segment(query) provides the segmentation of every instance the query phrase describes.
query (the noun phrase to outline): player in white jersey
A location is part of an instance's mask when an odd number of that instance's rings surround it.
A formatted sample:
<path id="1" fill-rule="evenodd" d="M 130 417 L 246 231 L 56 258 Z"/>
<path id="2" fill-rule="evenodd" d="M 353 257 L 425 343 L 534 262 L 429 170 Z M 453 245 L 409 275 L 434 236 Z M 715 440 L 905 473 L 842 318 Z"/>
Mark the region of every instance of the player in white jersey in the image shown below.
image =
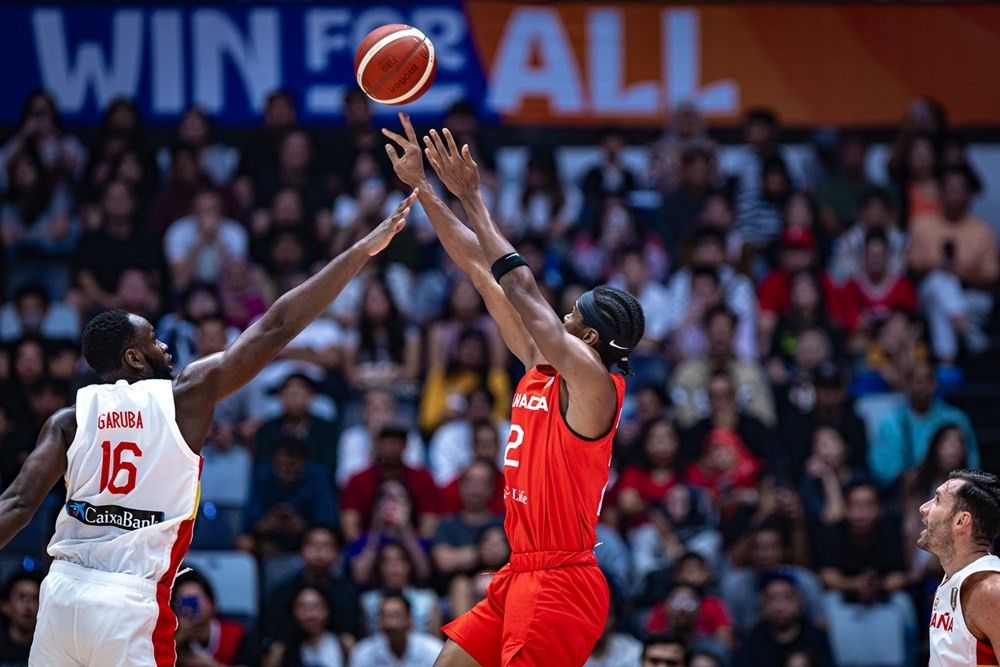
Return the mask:
<path id="1" fill-rule="evenodd" d="M 416 190 L 379 226 L 298 287 L 285 294 L 227 350 L 190 364 L 174 379 L 165 345 L 157 340 L 152 326 L 144 318 L 118 310 L 102 313 L 89 322 L 83 333 L 83 355 L 105 383 L 80 389 L 75 406 L 57 412 L 44 424 L 36 446 L 14 481 L 0 497 L 0 548 L 28 523 L 46 494 L 64 476 L 68 497 L 47 552 L 55 559 L 42 587 L 38 619 L 29 661 L 30 667 L 164 667 L 176 664 L 176 619 L 168 603 L 174 578 L 188 547 L 197 508 L 201 462 L 200 451 L 217 402 L 246 384 L 322 311 L 374 255 L 384 249 L 405 224 Z"/>
<path id="2" fill-rule="evenodd" d="M 937 488 L 933 498 L 922 505 L 920 511 L 926 526 L 916 542 L 919 547 L 937 556 L 945 573 L 934 599 L 929 631 L 930 667 L 960 667 L 998 665 L 996 650 L 1000 647 L 1000 558 L 990 553 L 991 546 L 1000 534 L 1000 480 L 995 475 L 976 470 L 960 470 L 951 473 L 948 480 Z"/>

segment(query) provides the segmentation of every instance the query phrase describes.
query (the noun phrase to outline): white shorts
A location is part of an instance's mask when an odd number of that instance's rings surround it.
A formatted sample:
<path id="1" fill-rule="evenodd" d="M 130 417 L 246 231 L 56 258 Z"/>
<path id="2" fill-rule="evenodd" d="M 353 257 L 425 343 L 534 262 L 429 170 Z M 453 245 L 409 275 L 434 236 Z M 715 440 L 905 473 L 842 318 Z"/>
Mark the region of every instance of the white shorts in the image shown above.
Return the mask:
<path id="1" fill-rule="evenodd" d="M 38 618 L 29 659 L 29 667 L 173 667 L 176 661 L 174 634 L 176 630 L 176 618 L 169 606 L 170 589 L 138 576 L 95 570 L 65 561 L 55 560 L 41 586 Z"/>

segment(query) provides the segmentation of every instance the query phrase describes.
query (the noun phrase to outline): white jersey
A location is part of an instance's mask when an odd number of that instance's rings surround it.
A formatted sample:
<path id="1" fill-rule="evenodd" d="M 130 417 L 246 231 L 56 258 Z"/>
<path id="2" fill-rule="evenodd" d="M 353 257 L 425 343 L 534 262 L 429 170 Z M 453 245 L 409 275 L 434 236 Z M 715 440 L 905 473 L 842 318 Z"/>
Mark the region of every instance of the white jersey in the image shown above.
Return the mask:
<path id="1" fill-rule="evenodd" d="M 929 629 L 930 667 L 977 667 L 994 666 L 999 664 L 993 648 L 989 645 L 978 640 L 970 631 L 965 623 L 961 598 L 961 586 L 970 575 L 981 572 L 1000 572 L 1000 557 L 991 554 L 981 557 L 942 582 L 936 592 Z"/>
<path id="2" fill-rule="evenodd" d="M 170 586 L 189 545 L 198 504 L 201 459 L 185 442 L 176 424 L 172 382 L 168 380 L 147 380 L 130 384 L 124 381 L 81 388 L 76 395 L 77 434 L 67 451 L 67 502 L 57 518 L 55 532 L 47 550 L 51 557 L 110 573 L 129 574 Z"/>

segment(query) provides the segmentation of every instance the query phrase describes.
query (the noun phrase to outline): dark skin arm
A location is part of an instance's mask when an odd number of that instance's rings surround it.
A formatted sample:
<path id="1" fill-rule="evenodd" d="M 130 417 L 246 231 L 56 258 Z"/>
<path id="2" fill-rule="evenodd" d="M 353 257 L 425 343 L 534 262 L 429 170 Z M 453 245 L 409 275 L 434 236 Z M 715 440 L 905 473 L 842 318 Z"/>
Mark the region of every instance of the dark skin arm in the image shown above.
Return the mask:
<path id="1" fill-rule="evenodd" d="M 553 311 L 541 293 L 529 267 L 522 266 L 508 272 L 499 282 L 505 296 L 520 316 L 525 328 L 542 355 L 562 375 L 564 386 L 561 395 L 566 423 L 578 434 L 587 438 L 601 437 L 611 431 L 616 415 L 615 389 L 608 370 L 593 346 L 599 340 L 596 330 L 585 325 L 576 308 L 564 321 Z M 478 168 L 466 144 L 460 152 L 449 130 L 445 129 L 443 139 L 435 130 L 424 140 L 427 157 L 444 184 L 459 198 L 468 214 L 486 261 L 489 265 L 515 250 L 501 232 L 489 214 L 480 192 Z"/>
<path id="2" fill-rule="evenodd" d="M 363 267 L 371 257 L 381 252 L 405 225 L 406 216 L 417 195 L 415 191 L 397 206 L 396 211 L 369 234 L 342 253 L 305 282 L 281 297 L 225 351 L 206 357 L 187 366 L 175 381 L 174 390 L 177 423 L 185 441 L 198 453 L 210 425 L 216 403 L 248 383 L 294 338 L 311 322 L 323 312 L 344 287 Z"/>
<path id="3" fill-rule="evenodd" d="M 0 548 L 4 547 L 17 533 L 29 523 L 44 498 L 66 471 L 67 461 L 66 452 L 76 433 L 75 407 L 69 407 L 56 412 L 42 427 L 34 449 L 28 457 L 16 478 L 0 497 Z"/>
<path id="4" fill-rule="evenodd" d="M 432 224 L 445 250 L 460 269 L 467 274 L 484 301 L 491 316 L 497 324 L 505 344 L 526 368 L 545 362 L 523 323 L 520 316 L 490 273 L 488 264 L 474 232 L 461 222 L 438 196 L 426 178 L 421 152 L 416 135 L 408 115 L 400 111 L 399 116 L 406 136 L 384 129 L 383 134 L 397 144 L 402 151 L 402 155 L 390 144 L 386 144 L 386 150 L 398 177 L 409 186 L 419 190 L 419 200 Z"/>

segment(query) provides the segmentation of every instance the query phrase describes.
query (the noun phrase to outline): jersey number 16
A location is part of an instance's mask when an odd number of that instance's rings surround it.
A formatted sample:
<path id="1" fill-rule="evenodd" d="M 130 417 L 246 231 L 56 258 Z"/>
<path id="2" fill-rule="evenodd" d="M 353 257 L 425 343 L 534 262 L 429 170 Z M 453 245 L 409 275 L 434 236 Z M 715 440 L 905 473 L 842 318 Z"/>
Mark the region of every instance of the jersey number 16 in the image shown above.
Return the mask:
<path id="1" fill-rule="evenodd" d="M 127 453 L 136 458 L 141 457 L 142 452 L 135 442 L 120 442 L 112 449 L 110 441 L 105 440 L 101 445 L 102 453 L 102 460 L 100 486 L 100 492 L 107 490 L 114 494 L 125 494 L 131 492 L 136 484 L 137 468 L 131 460 L 123 460 L 123 455 Z M 119 477 L 122 472 L 126 473 L 123 482 L 119 484 Z"/>

